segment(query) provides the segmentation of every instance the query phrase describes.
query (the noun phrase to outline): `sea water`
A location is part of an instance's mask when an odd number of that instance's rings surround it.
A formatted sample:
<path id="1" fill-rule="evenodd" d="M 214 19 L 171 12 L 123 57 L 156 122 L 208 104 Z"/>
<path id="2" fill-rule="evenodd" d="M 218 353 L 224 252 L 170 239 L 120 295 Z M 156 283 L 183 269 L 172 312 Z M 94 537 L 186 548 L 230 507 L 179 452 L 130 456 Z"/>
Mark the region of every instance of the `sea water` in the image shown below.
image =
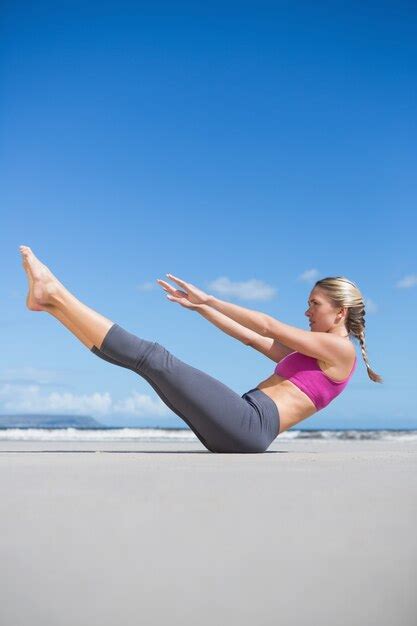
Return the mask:
<path id="1" fill-rule="evenodd" d="M 138 428 L 119 428 L 109 427 L 97 429 L 69 428 L 0 428 L 0 441 L 117 441 L 158 442 L 196 442 L 199 440 L 189 428 L 152 428 L 148 427 Z M 323 441 L 346 440 L 413 441 L 417 440 L 417 430 L 380 429 L 376 430 L 356 429 L 336 429 L 332 430 L 326 429 L 321 430 L 315 429 L 296 429 L 292 428 L 280 434 L 276 441 L 303 439 L 321 440 Z"/>

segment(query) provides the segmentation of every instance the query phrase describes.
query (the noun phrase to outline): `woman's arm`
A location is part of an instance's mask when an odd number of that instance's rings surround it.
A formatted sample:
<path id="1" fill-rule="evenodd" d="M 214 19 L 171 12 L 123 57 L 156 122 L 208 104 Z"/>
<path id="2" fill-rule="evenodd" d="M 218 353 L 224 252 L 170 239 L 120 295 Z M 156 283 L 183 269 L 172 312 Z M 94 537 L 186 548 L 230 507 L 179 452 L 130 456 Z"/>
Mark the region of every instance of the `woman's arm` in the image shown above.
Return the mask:
<path id="1" fill-rule="evenodd" d="M 207 305 L 196 305 L 195 310 L 199 313 L 206 319 L 227 334 L 237 339 L 246 345 L 251 347 L 262 353 L 273 361 L 278 362 L 293 350 L 278 341 L 267 337 L 263 337 L 257 333 L 234 321 L 222 313 L 219 312 Z"/>
<path id="2" fill-rule="evenodd" d="M 194 310 L 227 334 L 237 339 L 246 345 L 250 345 L 251 342 L 257 334 L 239 323 L 229 318 L 229 317 L 207 305 L 196 305 Z"/>
<path id="3" fill-rule="evenodd" d="M 301 329 L 284 323 L 266 314 L 251 310 L 219 300 L 212 296 L 208 296 L 206 303 L 215 309 L 223 313 L 237 322 L 258 333 L 263 337 L 269 337 L 305 355 L 330 363 L 337 364 L 348 358 L 347 349 L 351 357 L 351 346 L 337 336 L 324 332 L 313 332 Z"/>
<path id="4" fill-rule="evenodd" d="M 286 355 L 293 350 L 282 343 L 275 337 L 263 336 L 245 325 L 240 323 L 240 319 L 236 320 L 231 319 L 231 314 L 226 315 L 206 303 L 214 298 L 206 294 L 194 286 L 168 273 L 168 276 L 182 287 L 184 291 L 178 290 L 173 287 L 167 282 L 161 279 L 156 279 L 167 294 L 167 298 L 174 302 L 178 302 L 182 306 L 199 312 L 203 316 L 219 328 L 231 336 L 250 346 L 259 351 L 275 362 L 279 361 Z M 245 311 L 249 314 L 264 315 L 224 302 L 223 304 L 230 308 Z M 268 315 L 264 317 L 271 319 Z"/>
<path id="5" fill-rule="evenodd" d="M 209 295 L 195 286 L 171 274 L 166 274 L 170 279 L 178 284 L 182 287 L 183 291 L 173 288 L 170 284 L 163 280 L 157 278 L 157 281 L 163 288 L 168 293 L 167 298 L 178 303 L 187 308 L 196 309 L 201 306 L 208 306 L 225 315 L 239 324 L 255 332 L 262 336 L 268 336 L 268 331 L 269 327 L 268 322 L 271 318 L 265 314 L 238 306 L 218 299 L 211 295 Z"/>
<path id="6" fill-rule="evenodd" d="M 331 363 L 337 363 L 347 358 L 347 350 L 351 351 L 351 346 L 347 347 L 346 342 L 342 342 L 339 337 L 327 332 L 310 332 L 284 323 L 266 314 L 241 307 L 218 299 L 203 292 L 193 285 L 168 273 L 169 278 L 183 287 L 185 291 L 177 291 L 167 284 L 166 290 L 175 292 L 174 296 L 166 296 L 171 300 L 175 301 L 188 308 L 193 308 L 197 305 L 207 305 L 263 337 L 270 338 L 305 355 Z"/>
<path id="7" fill-rule="evenodd" d="M 256 311 L 244 308 L 216 298 L 210 295 L 207 300 L 207 305 L 230 318 L 245 327 L 264 337 L 267 336 L 268 322 L 269 316 L 261 312 Z"/>

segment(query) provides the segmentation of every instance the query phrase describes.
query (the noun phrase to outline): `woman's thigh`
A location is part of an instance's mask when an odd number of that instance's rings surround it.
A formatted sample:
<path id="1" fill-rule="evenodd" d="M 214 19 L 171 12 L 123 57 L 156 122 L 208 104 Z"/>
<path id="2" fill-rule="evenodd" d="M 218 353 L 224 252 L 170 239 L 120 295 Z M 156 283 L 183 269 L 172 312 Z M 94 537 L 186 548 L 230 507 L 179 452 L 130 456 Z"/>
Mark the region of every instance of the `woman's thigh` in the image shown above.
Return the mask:
<path id="1" fill-rule="evenodd" d="M 160 344 L 142 339 L 126 331 L 118 325 L 113 325 L 101 346 L 101 351 L 93 350 L 96 354 L 102 352 L 104 356 L 122 366 L 131 369 L 147 380 L 169 408 L 185 421 L 209 450 L 215 452 L 264 452 L 278 434 L 279 418 L 276 406 L 270 398 L 260 390 L 252 390 L 242 397 L 221 382 L 198 369 L 187 364 L 176 357 Z"/>

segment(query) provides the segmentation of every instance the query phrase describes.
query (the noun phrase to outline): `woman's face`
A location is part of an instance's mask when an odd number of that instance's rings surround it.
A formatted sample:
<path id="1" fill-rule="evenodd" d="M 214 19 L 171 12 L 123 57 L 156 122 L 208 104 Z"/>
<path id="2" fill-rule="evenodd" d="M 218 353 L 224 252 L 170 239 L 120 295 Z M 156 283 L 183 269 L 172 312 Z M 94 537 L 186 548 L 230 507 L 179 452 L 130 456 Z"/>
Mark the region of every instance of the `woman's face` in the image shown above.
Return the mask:
<path id="1" fill-rule="evenodd" d="M 319 288 L 314 288 L 309 296 L 308 308 L 305 314 L 309 319 L 311 331 L 320 332 L 328 332 L 335 327 L 340 318 L 336 319 L 337 314 L 339 310 L 334 308 L 323 291 Z"/>

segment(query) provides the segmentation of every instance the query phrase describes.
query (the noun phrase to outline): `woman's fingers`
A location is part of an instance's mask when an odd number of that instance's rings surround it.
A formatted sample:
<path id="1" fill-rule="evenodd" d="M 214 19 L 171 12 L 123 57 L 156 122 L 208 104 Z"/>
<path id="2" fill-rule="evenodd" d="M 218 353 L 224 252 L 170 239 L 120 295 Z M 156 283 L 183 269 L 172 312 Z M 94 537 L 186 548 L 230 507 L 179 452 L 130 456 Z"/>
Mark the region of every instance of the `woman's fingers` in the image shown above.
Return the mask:
<path id="1" fill-rule="evenodd" d="M 173 287 L 166 282 L 160 279 L 157 279 L 156 282 L 160 284 L 164 289 L 165 291 L 174 289 L 173 288 Z"/>
<path id="2" fill-rule="evenodd" d="M 167 275 L 172 281 L 177 283 L 182 287 L 185 289 L 187 289 L 187 283 L 179 278 L 174 276 L 171 274 L 167 274 Z"/>
<path id="3" fill-rule="evenodd" d="M 166 298 L 171 301 L 176 302 L 182 306 L 186 308 L 193 309 L 196 307 L 195 303 L 190 301 L 188 293 L 174 288 L 170 284 L 165 281 L 161 279 L 156 279 L 156 282 L 159 283 L 167 294 Z"/>
<path id="4" fill-rule="evenodd" d="M 170 295 L 167 295 L 167 299 L 171 301 L 179 303 L 179 304 L 185 308 L 188 308 L 193 309 L 195 306 L 188 299 L 179 297 L 175 297 Z"/>
<path id="5" fill-rule="evenodd" d="M 162 286 L 165 291 L 168 291 L 172 293 L 178 290 L 175 288 L 165 281 L 161 280 L 162 279 L 157 279 L 157 282 Z"/>
<path id="6" fill-rule="evenodd" d="M 179 296 L 179 297 L 188 295 L 172 286 L 168 283 L 167 282 L 157 278 L 157 282 L 163 287 L 163 289 L 173 295 Z"/>

